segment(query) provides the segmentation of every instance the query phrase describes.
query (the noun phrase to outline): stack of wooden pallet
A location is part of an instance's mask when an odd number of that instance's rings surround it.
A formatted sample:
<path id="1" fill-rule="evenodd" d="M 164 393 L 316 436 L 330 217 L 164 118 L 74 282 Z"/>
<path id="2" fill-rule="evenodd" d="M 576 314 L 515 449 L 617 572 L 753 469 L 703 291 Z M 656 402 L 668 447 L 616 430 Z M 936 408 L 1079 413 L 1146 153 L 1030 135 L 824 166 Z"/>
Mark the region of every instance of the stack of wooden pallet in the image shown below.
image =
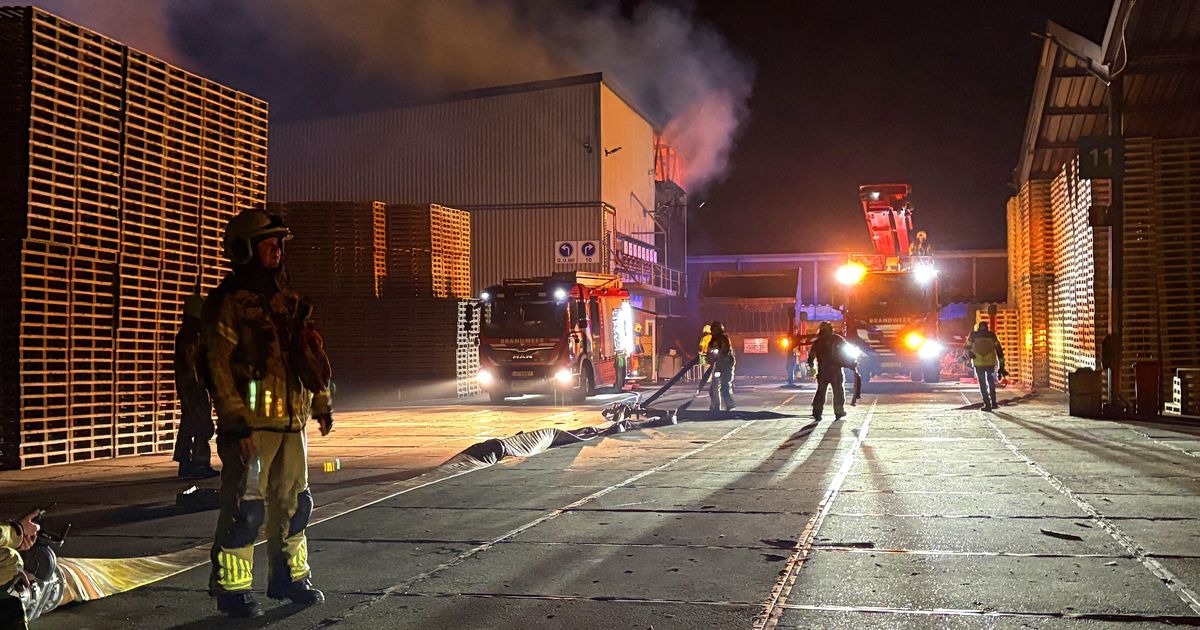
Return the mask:
<path id="1" fill-rule="evenodd" d="M 223 273 L 221 239 L 225 223 L 239 208 L 265 201 L 266 104 L 187 72 L 36 8 L 0 8 L 2 103 L 0 124 L 6 154 L 18 162 L 6 165 L 0 192 L 7 207 L 27 209 L 5 218 L 5 250 L 17 253 L 20 276 L 3 294 L 4 380 L 0 428 L 0 465 L 26 467 L 167 450 L 172 446 L 178 415 L 173 379 L 173 338 L 180 322 L 183 298 L 200 284 L 211 289 Z"/>
<path id="2" fill-rule="evenodd" d="M 1049 385 L 1049 353 L 1050 297 L 1054 266 L 1053 243 L 1053 224 L 1051 212 L 1051 181 L 1029 181 L 1009 203 L 1009 221 L 1017 226 L 1010 229 L 1018 240 L 1009 247 L 1016 255 L 1016 260 L 1009 263 L 1015 266 L 1015 273 L 1010 271 L 1010 279 L 1014 284 L 1019 326 L 1019 342 L 1016 355 L 1020 384 L 1025 387 L 1044 387 Z"/>
<path id="3" fill-rule="evenodd" d="M 1093 205 L 1106 205 L 1108 201 L 1108 181 L 1095 181 L 1078 178 L 1078 159 L 1066 163 L 1053 182 L 1052 209 L 1054 228 L 1054 251 L 1055 265 L 1050 316 L 1050 386 L 1065 392 L 1067 385 L 1067 375 L 1079 368 L 1099 369 L 1099 341 L 1106 332 L 1107 236 L 1106 228 L 1096 228 L 1091 225 L 1090 212 Z"/>
<path id="4" fill-rule="evenodd" d="M 1155 141 L 1154 147 L 1154 204 L 1159 235 L 1158 304 L 1158 331 L 1161 341 L 1159 356 L 1163 363 L 1163 374 L 1185 373 L 1184 386 L 1199 373 L 1185 368 L 1200 368 L 1200 138 Z M 1167 400 L 1172 399 L 1173 391 L 1164 391 Z M 1192 381 L 1191 393 L 1200 392 Z"/>
<path id="5" fill-rule="evenodd" d="M 271 205 L 271 210 L 284 216 L 295 234 L 288 250 L 288 265 L 295 288 L 316 304 L 315 318 L 325 339 L 341 395 L 359 399 L 365 393 L 418 386 L 445 394 L 471 395 L 477 392 L 478 350 L 462 329 L 463 305 L 470 292 L 470 214 L 438 205 L 396 206 L 375 202 L 291 202 Z"/>

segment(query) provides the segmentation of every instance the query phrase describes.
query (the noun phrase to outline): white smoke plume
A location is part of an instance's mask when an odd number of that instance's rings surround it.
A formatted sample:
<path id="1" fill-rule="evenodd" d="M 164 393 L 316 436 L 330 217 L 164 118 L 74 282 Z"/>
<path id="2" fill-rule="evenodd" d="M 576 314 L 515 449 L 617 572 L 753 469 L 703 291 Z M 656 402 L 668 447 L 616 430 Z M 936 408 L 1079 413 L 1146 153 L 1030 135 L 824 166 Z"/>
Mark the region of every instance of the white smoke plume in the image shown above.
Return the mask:
<path id="1" fill-rule="evenodd" d="M 320 81 L 305 80 L 302 60 L 316 60 L 357 77 L 361 84 L 408 96 L 432 97 L 455 91 L 603 71 L 648 113 L 685 160 L 689 190 L 694 192 L 718 180 L 727 167 L 729 154 L 745 116 L 754 76 L 750 65 L 736 54 L 714 28 L 701 22 L 690 7 L 650 0 L 625 14 L 612 3 L 584 3 L 567 0 L 198 0 L 170 3 L 163 0 L 118 0 L 125 14 L 131 6 L 143 6 L 143 20 L 103 17 L 109 2 L 48 0 L 43 4 L 85 24 L 175 61 L 192 56 L 203 71 L 209 55 L 222 55 L 223 60 L 239 59 L 248 66 L 272 56 L 280 70 L 271 77 L 288 98 L 304 98 L 301 89 L 321 89 Z M 169 37 L 147 33 L 168 22 L 172 41 L 191 41 L 190 49 L 157 50 Z M 257 92 L 270 100 L 280 97 L 267 87 Z M 208 47 L 228 48 L 210 53 Z"/>

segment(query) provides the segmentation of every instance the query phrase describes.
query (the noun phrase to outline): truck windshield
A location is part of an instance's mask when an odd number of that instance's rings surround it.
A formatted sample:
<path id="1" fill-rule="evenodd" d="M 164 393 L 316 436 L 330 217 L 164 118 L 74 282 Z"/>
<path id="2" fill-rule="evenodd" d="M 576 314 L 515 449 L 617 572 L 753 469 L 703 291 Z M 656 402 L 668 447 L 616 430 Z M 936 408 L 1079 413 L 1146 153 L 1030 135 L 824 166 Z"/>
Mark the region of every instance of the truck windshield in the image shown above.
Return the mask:
<path id="1" fill-rule="evenodd" d="M 485 336 L 494 337 L 524 338 L 539 337 L 560 337 L 566 330 L 566 304 L 552 302 L 534 302 L 519 300 L 497 300 L 485 305 L 482 331 Z"/>
<path id="2" fill-rule="evenodd" d="M 931 288 L 919 285 L 911 274 L 904 273 L 884 274 L 869 273 L 850 291 L 849 302 L 849 311 L 859 320 L 866 320 L 920 317 L 936 309 Z"/>

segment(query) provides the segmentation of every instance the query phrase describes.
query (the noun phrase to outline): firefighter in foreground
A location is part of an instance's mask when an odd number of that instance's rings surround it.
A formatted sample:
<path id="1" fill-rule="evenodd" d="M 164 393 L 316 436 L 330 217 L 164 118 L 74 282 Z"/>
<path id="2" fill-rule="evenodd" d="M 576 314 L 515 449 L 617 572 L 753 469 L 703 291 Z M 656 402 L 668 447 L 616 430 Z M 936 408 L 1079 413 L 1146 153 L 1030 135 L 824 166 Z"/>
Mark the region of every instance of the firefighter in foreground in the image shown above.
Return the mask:
<path id="1" fill-rule="evenodd" d="M 208 478 L 218 476 L 218 472 L 211 467 L 211 454 L 209 442 L 214 433 L 211 402 L 206 386 L 206 359 L 200 339 L 200 320 L 204 301 L 202 295 L 194 294 L 185 298 L 183 322 L 175 338 L 174 368 L 176 391 L 180 401 L 181 417 L 174 450 L 174 460 L 179 463 L 178 476 L 186 478 Z"/>
<path id="2" fill-rule="evenodd" d="M 20 553 L 29 549 L 36 543 L 40 527 L 36 521 L 39 512 L 34 511 L 19 520 L 0 524 L 0 623 L 5 628 L 13 627 L 20 628 L 25 627 L 25 611 L 21 596 L 24 591 L 30 588 L 31 577 L 25 573 L 23 560 Z"/>
<path id="3" fill-rule="evenodd" d="M 974 367 L 983 401 L 983 411 L 991 411 L 997 407 L 996 388 L 996 374 L 998 370 L 1002 375 L 1006 375 L 1003 350 L 995 333 L 990 331 L 988 322 L 980 322 L 977 327 L 968 337 L 965 346 Z"/>
<path id="4" fill-rule="evenodd" d="M 307 478 L 306 420 L 316 417 L 322 435 L 327 435 L 333 425 L 329 389 L 330 369 L 319 337 L 308 320 L 309 308 L 287 285 L 283 265 L 283 245 L 292 236 L 280 218 L 259 209 L 247 209 L 229 221 L 223 247 L 233 269 L 204 303 L 203 328 L 214 402 L 218 418 L 218 454 L 222 462 L 221 505 L 212 552 L 210 589 L 219 610 L 235 618 L 262 615 L 262 610 L 251 594 L 254 541 L 264 520 L 267 528 L 268 597 L 307 605 L 324 602 L 324 594 L 311 585 L 305 530 L 314 505 Z"/>
<path id="5" fill-rule="evenodd" d="M 847 343 L 844 338 L 834 333 L 832 325 L 828 322 L 821 322 L 818 331 L 818 336 L 811 347 L 807 360 L 810 372 L 816 362 L 816 375 L 817 385 L 812 404 L 813 418 L 818 421 L 822 418 L 827 388 L 832 386 L 835 420 L 845 417 L 845 396 L 843 368 L 852 366 L 846 350 Z"/>
<path id="6" fill-rule="evenodd" d="M 709 392 L 710 396 L 710 411 L 721 411 L 723 406 L 725 411 L 733 410 L 735 405 L 732 393 L 732 382 L 734 375 L 736 360 L 731 341 L 725 332 L 722 322 L 715 321 L 710 324 L 711 337 L 706 346 L 708 359 L 713 367 L 712 379 Z"/>

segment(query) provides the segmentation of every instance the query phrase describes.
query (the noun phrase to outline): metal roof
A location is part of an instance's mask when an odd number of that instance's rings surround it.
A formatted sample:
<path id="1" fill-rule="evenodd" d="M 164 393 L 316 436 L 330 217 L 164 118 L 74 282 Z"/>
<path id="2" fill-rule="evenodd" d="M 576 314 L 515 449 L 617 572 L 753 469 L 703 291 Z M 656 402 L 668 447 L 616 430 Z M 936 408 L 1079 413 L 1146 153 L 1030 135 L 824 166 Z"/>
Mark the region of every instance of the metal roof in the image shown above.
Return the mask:
<path id="1" fill-rule="evenodd" d="M 1109 91 L 1114 84 L 1120 86 L 1121 118 L 1118 133 L 1125 137 L 1200 137 L 1200 0 L 1115 0 L 1102 44 L 1097 44 L 1052 21 L 1047 24 L 1042 53 L 1014 182 L 1018 189 L 1025 181 L 1051 178 L 1077 153 L 1076 142 L 1082 137 L 1109 134 Z"/>

